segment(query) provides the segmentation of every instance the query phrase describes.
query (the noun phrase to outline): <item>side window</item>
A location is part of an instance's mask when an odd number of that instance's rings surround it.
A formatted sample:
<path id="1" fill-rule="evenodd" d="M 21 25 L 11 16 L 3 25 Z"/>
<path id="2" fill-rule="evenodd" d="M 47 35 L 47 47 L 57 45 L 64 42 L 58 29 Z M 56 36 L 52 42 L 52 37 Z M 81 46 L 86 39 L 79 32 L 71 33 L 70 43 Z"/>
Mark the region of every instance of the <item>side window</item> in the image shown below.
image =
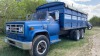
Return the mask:
<path id="1" fill-rule="evenodd" d="M 49 16 L 51 16 L 54 20 L 58 20 L 59 18 L 59 11 L 51 11 L 50 13 L 49 11 Z"/>
<path id="2" fill-rule="evenodd" d="M 55 20 L 56 20 L 55 13 L 53 12 L 54 13 L 49 13 L 50 16 Z"/>
<path id="3" fill-rule="evenodd" d="M 72 16 L 73 21 L 74 20 L 77 20 L 77 16 Z"/>
<path id="4" fill-rule="evenodd" d="M 64 15 L 65 19 L 71 19 L 71 15 L 66 14 Z"/>

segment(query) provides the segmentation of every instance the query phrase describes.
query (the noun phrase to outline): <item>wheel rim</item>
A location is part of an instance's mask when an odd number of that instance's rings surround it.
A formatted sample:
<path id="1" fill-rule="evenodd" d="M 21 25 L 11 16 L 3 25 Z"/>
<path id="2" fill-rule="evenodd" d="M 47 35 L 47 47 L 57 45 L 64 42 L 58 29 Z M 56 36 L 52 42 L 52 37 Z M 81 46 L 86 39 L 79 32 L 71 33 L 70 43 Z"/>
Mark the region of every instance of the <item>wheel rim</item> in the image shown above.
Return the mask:
<path id="1" fill-rule="evenodd" d="M 91 27 L 88 28 L 91 29 Z"/>
<path id="2" fill-rule="evenodd" d="M 39 54 L 44 54 L 46 52 L 47 46 L 47 45 L 46 41 L 42 40 L 38 43 L 37 48 L 38 55 Z"/>
<path id="3" fill-rule="evenodd" d="M 77 32 L 77 40 L 81 39 L 80 38 L 80 34 L 78 30 Z"/>

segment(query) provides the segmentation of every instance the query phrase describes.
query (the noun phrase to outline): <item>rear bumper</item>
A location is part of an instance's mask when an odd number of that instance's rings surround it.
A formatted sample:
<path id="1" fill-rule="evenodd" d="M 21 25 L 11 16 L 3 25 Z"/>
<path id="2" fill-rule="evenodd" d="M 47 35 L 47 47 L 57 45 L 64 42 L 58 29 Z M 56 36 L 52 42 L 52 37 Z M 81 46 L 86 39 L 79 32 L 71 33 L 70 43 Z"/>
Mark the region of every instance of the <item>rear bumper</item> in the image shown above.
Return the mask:
<path id="1" fill-rule="evenodd" d="M 10 45 L 17 47 L 24 50 L 30 50 L 32 45 L 32 42 L 23 42 L 16 40 L 6 37 L 5 40 L 5 42 L 9 44 Z"/>

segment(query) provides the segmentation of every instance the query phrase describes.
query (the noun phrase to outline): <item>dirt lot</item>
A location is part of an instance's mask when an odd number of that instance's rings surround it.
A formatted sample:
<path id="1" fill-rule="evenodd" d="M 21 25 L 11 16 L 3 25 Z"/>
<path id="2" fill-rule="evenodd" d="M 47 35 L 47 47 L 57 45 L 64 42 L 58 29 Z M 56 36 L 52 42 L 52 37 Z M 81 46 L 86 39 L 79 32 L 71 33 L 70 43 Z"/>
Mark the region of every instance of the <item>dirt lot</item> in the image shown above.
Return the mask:
<path id="1" fill-rule="evenodd" d="M 89 37 L 89 43 L 84 47 L 83 47 L 82 51 L 76 56 L 100 56 L 100 30 L 98 33 Z"/>
<path id="2" fill-rule="evenodd" d="M 99 27 L 95 27 L 91 30 L 87 30 L 85 34 L 85 39 L 81 39 L 80 41 L 75 41 L 67 39 L 62 39 L 62 41 L 58 43 L 54 44 L 50 46 L 50 49 L 47 56 L 100 56 L 99 52 L 100 54 L 100 47 L 99 49 L 100 45 L 100 39 L 99 41 L 100 37 L 100 28 Z M 15 47 L 11 47 L 5 43 L 4 44 L 4 39 L 5 35 L 0 35 L 0 56 L 29 56 L 29 55 L 28 51 L 25 51 Z"/>
<path id="3" fill-rule="evenodd" d="M 92 32 L 95 32 L 94 34 L 88 37 L 88 43 L 81 48 L 79 53 L 76 55 L 74 56 L 100 56 L 100 28 L 94 28 L 94 31 L 92 29 Z M 98 30 L 98 31 L 97 32 L 97 30 Z"/>

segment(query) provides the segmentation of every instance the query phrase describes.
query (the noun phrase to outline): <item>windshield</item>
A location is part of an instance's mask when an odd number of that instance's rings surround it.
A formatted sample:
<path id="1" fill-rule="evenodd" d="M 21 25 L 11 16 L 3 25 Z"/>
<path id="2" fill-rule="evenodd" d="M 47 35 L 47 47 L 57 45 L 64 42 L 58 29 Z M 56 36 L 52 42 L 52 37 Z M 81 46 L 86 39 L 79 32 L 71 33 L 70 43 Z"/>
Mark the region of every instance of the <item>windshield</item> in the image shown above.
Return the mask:
<path id="1" fill-rule="evenodd" d="M 37 12 L 33 14 L 32 14 L 29 16 L 28 17 L 29 19 L 27 20 L 45 20 L 46 18 L 47 13 L 45 12 L 40 11 L 38 12 Z"/>

